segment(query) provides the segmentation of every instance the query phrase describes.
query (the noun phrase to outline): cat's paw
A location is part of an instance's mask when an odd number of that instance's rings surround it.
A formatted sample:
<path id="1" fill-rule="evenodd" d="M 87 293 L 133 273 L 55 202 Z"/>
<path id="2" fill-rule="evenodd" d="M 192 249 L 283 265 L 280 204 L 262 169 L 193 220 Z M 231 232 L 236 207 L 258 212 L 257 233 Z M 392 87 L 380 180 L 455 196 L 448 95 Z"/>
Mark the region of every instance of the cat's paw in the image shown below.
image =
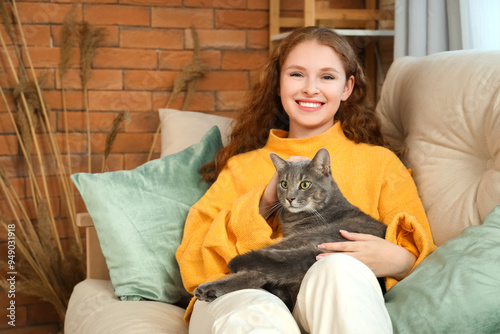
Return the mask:
<path id="1" fill-rule="evenodd" d="M 194 295 L 198 300 L 210 302 L 221 296 L 224 293 L 218 290 L 217 286 L 211 282 L 207 283 L 205 283 L 198 286 L 194 291 Z"/>

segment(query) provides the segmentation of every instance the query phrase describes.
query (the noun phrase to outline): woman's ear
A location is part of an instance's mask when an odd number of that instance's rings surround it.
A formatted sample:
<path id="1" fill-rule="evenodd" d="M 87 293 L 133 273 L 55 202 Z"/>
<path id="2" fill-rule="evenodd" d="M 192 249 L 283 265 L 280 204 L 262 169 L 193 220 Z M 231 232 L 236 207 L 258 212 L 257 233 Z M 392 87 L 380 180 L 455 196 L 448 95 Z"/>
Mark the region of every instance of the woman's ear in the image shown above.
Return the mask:
<path id="1" fill-rule="evenodd" d="M 348 99 L 352 92 L 355 84 L 355 77 L 351 75 L 347 81 L 346 81 L 341 98 L 342 101 L 346 101 Z"/>

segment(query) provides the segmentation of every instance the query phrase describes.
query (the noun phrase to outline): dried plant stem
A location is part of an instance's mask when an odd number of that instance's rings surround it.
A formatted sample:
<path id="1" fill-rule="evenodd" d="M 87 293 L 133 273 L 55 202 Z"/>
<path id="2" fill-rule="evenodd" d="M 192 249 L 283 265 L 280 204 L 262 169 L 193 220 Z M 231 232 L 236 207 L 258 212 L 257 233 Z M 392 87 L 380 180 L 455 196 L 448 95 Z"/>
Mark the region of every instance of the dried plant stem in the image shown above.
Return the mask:
<path id="1" fill-rule="evenodd" d="M 47 181 L 45 175 L 45 169 L 44 167 L 40 149 L 37 140 L 34 140 L 33 143 L 35 147 L 35 151 L 38 159 L 41 171 L 43 187 L 47 198 L 50 198 L 49 194 L 48 189 Z M 11 60 L 8 54 L 4 39 L 0 33 L 0 40 L 5 51 L 10 64 L 11 68 L 16 84 L 19 84 L 19 79 L 16 73 Z M 56 237 L 58 236 L 57 230 L 55 225 L 55 221 L 53 218 L 53 213 L 52 208 L 49 201 L 49 210 L 51 214 L 51 228 L 54 235 Z M 35 130 L 33 125 L 33 121 L 29 112 L 26 112 L 28 122 L 32 137 L 36 138 Z M 22 104 L 25 110 L 29 110 L 27 102 L 24 93 L 21 92 L 20 96 L 21 98 Z M 64 254 L 62 250 L 61 244 L 59 239 L 55 238 L 56 245 L 63 259 L 64 258 Z"/>
<path id="2" fill-rule="evenodd" d="M 84 88 L 84 97 L 85 111 L 86 119 L 87 139 L 87 145 L 88 165 L 88 172 L 90 173 L 92 172 L 91 163 L 91 156 L 92 152 L 91 147 L 91 143 L 90 122 L 90 116 L 88 98 L 88 90 L 85 83 Z"/>
<path id="3" fill-rule="evenodd" d="M 198 37 L 195 27 L 191 26 L 191 31 L 193 40 L 194 52 L 192 61 L 183 67 L 182 72 L 175 78 L 173 89 L 165 108 L 168 108 L 170 104 L 180 91 L 187 88 L 187 90 L 181 110 L 186 110 L 195 92 L 199 79 L 205 75 L 209 71 L 209 67 L 204 63 L 201 60 L 200 46 Z M 158 126 L 154 136 L 152 145 L 150 149 L 147 161 L 151 159 L 159 134 L 161 131 L 161 122 Z"/>
<path id="4" fill-rule="evenodd" d="M 69 67 L 69 63 L 74 49 L 73 37 L 75 33 L 76 29 L 75 16 L 76 18 L 76 4 L 73 4 L 70 10 L 66 15 L 63 24 L 61 34 L 60 62 L 59 67 L 59 71 L 61 88 L 61 92 L 63 111 L 64 124 L 66 143 L 66 149 L 68 173 L 70 175 L 72 174 L 71 153 L 70 155 L 69 134 L 68 119 L 66 97 L 64 83 L 64 77 Z"/>
<path id="5" fill-rule="evenodd" d="M 97 46 L 105 35 L 103 28 L 95 28 L 87 22 L 83 22 L 80 34 L 80 57 L 81 77 L 84 94 L 87 128 L 88 172 L 91 173 L 91 144 L 90 121 L 88 97 L 88 83 L 91 73 L 91 65 L 96 53 Z"/>
<path id="6" fill-rule="evenodd" d="M 43 113 L 43 117 L 49 134 L 50 143 L 54 153 L 54 157 L 57 165 L 57 170 L 60 176 L 59 180 L 63 188 L 64 197 L 66 200 L 67 207 L 73 232 L 79 251 L 83 253 L 83 248 L 79 229 L 76 223 L 76 209 L 73 201 L 69 199 L 70 193 L 69 179 L 67 176 L 65 168 L 62 161 L 62 157 L 60 153 L 58 145 L 51 127 L 49 116 L 44 103 L 41 103 Z M 32 74 L 40 101 L 44 101 L 31 58 L 26 41 L 17 8 L 16 1 L 12 0 L 13 12 L 18 23 L 18 27 L 29 64 L 30 69 Z M 52 227 L 58 240 L 59 248 L 60 244 L 58 234 L 55 228 L 55 222 Z M 47 199 L 50 198 L 47 192 Z M 50 209 L 50 202 L 48 202 L 49 207 Z M 62 259 L 64 259 L 64 255 L 63 253 Z"/>
<path id="7" fill-rule="evenodd" d="M 49 143 L 54 153 L 54 158 L 56 162 L 57 169 L 65 196 L 72 228 L 78 248 L 83 252 L 79 230 L 76 224 L 76 216 L 74 206 L 69 199 L 69 183 L 56 140 L 51 127 L 47 111 L 44 103 L 42 102 L 41 105 L 43 117 L 48 133 Z M 17 8 L 16 1 L 12 0 L 11 2 L 14 15 L 18 24 L 18 28 L 32 75 L 38 95 L 39 100 L 44 101 L 37 78 L 27 45 Z M 47 202 L 51 221 L 50 226 L 52 230 L 56 244 L 62 259 L 65 258 L 60 242 L 58 233 L 56 228 L 51 206 L 49 201 Z M 35 145 L 40 165 L 42 176 L 42 180 L 44 187 L 46 198 L 50 198 L 46 179 L 44 167 L 42 162 L 40 150 L 39 150 L 37 141 L 35 140 Z M 35 139 L 33 123 L 29 118 L 33 138 Z M 22 94 L 23 104 L 27 111 L 28 109 L 24 95 Z M 17 84 L 19 82 L 14 68 L 12 68 Z"/>
<path id="8" fill-rule="evenodd" d="M 119 130 L 120 125 L 124 121 L 130 121 L 130 115 L 128 110 L 124 111 L 120 112 L 118 116 L 114 120 L 111 129 L 106 138 L 105 148 L 103 156 L 103 161 L 102 165 L 101 172 L 106 172 L 106 162 L 109 155 Z"/>
<path id="9" fill-rule="evenodd" d="M 28 153 L 22 140 L 21 135 L 15 121 L 13 113 L 9 106 L 6 98 L 4 94 L 1 85 L 0 87 L 0 93 L 5 104 L 7 108 L 8 113 L 12 123 L 23 155 L 26 159 L 28 170 L 29 175 L 30 179 L 35 180 L 35 175 L 33 169 L 32 163 Z M 42 196 L 42 194 L 36 182 L 32 182 L 33 190 L 33 194 L 38 198 Z"/>

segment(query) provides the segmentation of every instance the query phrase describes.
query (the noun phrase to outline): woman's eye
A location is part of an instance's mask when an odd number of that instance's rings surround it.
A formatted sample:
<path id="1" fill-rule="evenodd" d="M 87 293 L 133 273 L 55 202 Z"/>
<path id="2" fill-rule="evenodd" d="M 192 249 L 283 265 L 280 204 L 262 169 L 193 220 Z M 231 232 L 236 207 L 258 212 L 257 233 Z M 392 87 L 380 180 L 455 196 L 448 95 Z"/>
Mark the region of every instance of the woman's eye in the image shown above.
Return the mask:
<path id="1" fill-rule="evenodd" d="M 311 185 L 311 182 L 309 181 L 304 181 L 300 183 L 300 188 L 304 190 L 308 189 Z"/>
<path id="2" fill-rule="evenodd" d="M 280 184 L 283 189 L 287 189 L 288 187 L 288 182 L 286 181 L 281 181 L 281 182 Z"/>
<path id="3" fill-rule="evenodd" d="M 295 73 L 291 73 L 290 76 L 293 77 L 302 77 L 302 74 L 297 72 L 293 72 Z"/>
<path id="4" fill-rule="evenodd" d="M 322 78 L 326 80 L 334 80 L 335 78 L 334 76 L 330 75 L 324 75 Z"/>

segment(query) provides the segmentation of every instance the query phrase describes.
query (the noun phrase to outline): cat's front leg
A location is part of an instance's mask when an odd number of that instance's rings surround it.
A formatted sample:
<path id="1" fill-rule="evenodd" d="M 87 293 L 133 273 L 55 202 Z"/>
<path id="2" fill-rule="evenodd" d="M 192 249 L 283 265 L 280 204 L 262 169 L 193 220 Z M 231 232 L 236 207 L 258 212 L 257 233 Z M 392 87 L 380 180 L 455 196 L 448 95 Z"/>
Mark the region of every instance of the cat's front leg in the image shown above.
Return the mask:
<path id="1" fill-rule="evenodd" d="M 199 300 L 210 302 L 223 295 L 238 290 L 250 288 L 261 288 L 266 282 L 264 278 L 256 272 L 247 271 L 245 272 L 241 272 L 227 276 L 223 278 L 212 282 L 208 282 L 200 285 L 195 289 L 194 294 Z"/>

